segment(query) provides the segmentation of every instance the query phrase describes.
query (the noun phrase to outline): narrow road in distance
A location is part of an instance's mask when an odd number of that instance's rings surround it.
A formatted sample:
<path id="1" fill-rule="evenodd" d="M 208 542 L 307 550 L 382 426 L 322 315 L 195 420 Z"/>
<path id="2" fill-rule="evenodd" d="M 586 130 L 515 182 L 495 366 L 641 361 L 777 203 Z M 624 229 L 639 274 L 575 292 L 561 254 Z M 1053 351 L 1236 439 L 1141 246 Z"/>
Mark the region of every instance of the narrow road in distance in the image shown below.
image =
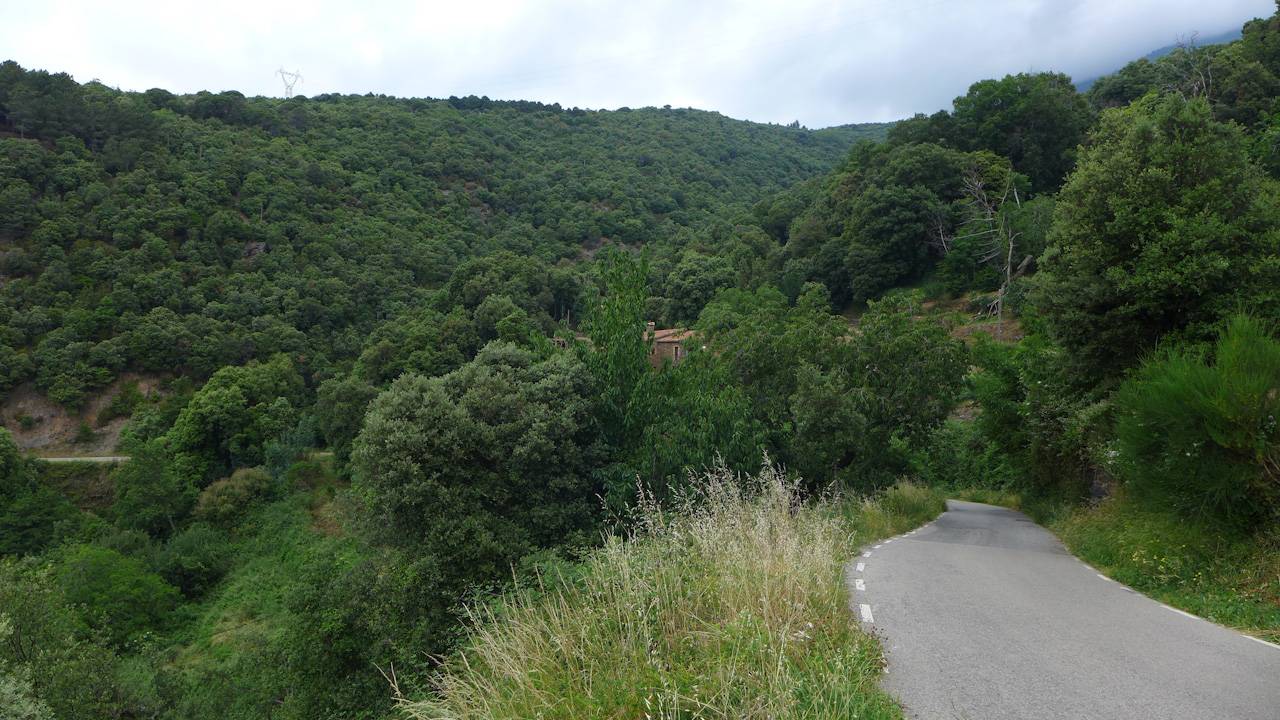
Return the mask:
<path id="1" fill-rule="evenodd" d="M 851 602 L 866 628 L 882 638 L 888 662 L 883 683 L 915 720 L 1228 720 L 1280 720 L 1280 647 L 1173 609 L 1103 577 L 1070 554 L 1052 534 L 1016 511 L 982 504 L 948 500 L 948 511 L 916 531 L 869 548 L 848 567 Z"/>
<path id="2" fill-rule="evenodd" d="M 53 463 L 71 463 L 76 462 L 99 463 L 121 463 L 130 460 L 129 456 L 77 456 L 73 457 L 36 457 L 35 459 Z"/>

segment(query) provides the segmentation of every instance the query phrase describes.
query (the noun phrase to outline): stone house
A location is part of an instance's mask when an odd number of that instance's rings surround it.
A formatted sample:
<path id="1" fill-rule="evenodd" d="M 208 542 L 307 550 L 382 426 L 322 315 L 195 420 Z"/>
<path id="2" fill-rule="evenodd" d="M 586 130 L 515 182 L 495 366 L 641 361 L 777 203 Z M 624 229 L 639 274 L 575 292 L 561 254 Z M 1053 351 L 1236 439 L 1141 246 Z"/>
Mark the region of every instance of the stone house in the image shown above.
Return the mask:
<path id="1" fill-rule="evenodd" d="M 694 331 L 682 328 L 656 329 L 656 323 L 651 321 L 647 323 L 646 340 L 651 341 L 649 363 L 655 367 L 660 367 L 665 361 L 676 365 L 687 356 L 686 344 L 693 340 L 696 335 Z"/>

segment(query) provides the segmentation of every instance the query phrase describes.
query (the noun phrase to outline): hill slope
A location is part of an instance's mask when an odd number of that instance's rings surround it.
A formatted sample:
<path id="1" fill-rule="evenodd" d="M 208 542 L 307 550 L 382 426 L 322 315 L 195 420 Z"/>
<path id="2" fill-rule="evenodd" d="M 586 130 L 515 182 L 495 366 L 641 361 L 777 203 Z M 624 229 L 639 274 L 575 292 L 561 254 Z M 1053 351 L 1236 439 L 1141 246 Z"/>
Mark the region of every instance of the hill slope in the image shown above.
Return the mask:
<path id="1" fill-rule="evenodd" d="M 234 92 L 177 96 L 161 90 L 129 94 L 8 63 L 0 65 L 0 245 L 0 340 L 0 392 L 31 377 L 57 401 L 72 404 L 125 368 L 186 370 L 202 377 L 218 367 L 285 350 L 333 360 L 356 354 L 362 337 L 398 308 L 419 303 L 466 259 L 506 250 L 551 263 L 605 243 L 641 244 L 701 230 L 714 219 L 833 166 L 859 135 L 883 136 L 885 125 L 812 130 L 736 121 L 708 111 L 651 108 L 605 112 L 479 98 L 403 99 L 369 95 L 287 99 L 247 98 Z"/>

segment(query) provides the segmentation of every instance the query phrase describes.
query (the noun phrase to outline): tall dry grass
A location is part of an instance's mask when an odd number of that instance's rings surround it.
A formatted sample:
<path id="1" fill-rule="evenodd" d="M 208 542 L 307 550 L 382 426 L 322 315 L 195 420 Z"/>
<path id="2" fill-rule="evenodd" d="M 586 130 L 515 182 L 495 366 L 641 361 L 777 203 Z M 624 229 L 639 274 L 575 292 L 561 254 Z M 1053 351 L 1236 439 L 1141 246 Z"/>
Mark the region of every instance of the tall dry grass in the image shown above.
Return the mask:
<path id="1" fill-rule="evenodd" d="M 839 507 L 833 503 L 802 504 L 797 488 L 780 471 L 769 467 L 746 479 L 721 469 L 704 474 L 694 494 L 671 512 L 645 503 L 632 536 L 611 538 L 584 561 L 575 580 L 557 587 L 518 591 L 499 603 L 475 611 L 469 638 L 436 676 L 433 696 L 401 703 L 407 716 L 416 719 L 495 718 L 900 718 L 900 710 L 877 686 L 882 660 L 876 640 L 862 633 L 848 607 L 841 567 L 866 537 L 853 530 L 860 516 L 885 533 L 904 529 L 912 521 L 901 519 L 901 508 L 870 502 Z M 928 516 L 940 503 L 926 491 L 907 488 L 894 490 L 887 499 Z"/>

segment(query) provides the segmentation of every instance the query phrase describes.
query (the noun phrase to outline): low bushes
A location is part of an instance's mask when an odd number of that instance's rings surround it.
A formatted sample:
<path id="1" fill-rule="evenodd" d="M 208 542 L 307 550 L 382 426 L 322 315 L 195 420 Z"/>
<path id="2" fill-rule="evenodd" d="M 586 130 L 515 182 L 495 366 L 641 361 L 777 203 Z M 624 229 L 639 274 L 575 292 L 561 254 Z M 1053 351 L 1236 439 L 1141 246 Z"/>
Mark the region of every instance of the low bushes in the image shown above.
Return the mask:
<path id="1" fill-rule="evenodd" d="M 78 608 L 88 626 L 102 633 L 113 645 L 120 647 L 140 633 L 160 627 L 177 604 L 179 593 L 137 559 L 126 557 L 115 551 L 93 545 L 78 545 L 65 549 L 56 568 L 56 577 L 69 602 Z"/>
<path id="2" fill-rule="evenodd" d="M 1116 395 L 1119 468 L 1130 486 L 1144 498 L 1168 504 L 1185 515 L 1239 527 L 1257 526 L 1280 516 L 1280 343 L 1260 320 L 1239 315 L 1229 322 L 1210 354 L 1178 347 L 1146 363 L 1135 377 L 1125 383 Z"/>
<path id="3" fill-rule="evenodd" d="M 177 587 L 188 597 L 199 597 L 214 586 L 232 565 L 231 548 L 226 534 L 205 524 L 195 523 L 171 537 L 158 554 L 157 563 L 159 571 L 166 581 Z"/>
<path id="4" fill-rule="evenodd" d="M 272 477 L 262 468 L 242 468 L 235 471 L 230 477 L 221 479 L 212 483 L 201 492 L 196 502 L 193 514 L 195 518 L 219 527 L 230 527 L 236 524 L 253 505 L 270 494 L 272 487 Z"/>

